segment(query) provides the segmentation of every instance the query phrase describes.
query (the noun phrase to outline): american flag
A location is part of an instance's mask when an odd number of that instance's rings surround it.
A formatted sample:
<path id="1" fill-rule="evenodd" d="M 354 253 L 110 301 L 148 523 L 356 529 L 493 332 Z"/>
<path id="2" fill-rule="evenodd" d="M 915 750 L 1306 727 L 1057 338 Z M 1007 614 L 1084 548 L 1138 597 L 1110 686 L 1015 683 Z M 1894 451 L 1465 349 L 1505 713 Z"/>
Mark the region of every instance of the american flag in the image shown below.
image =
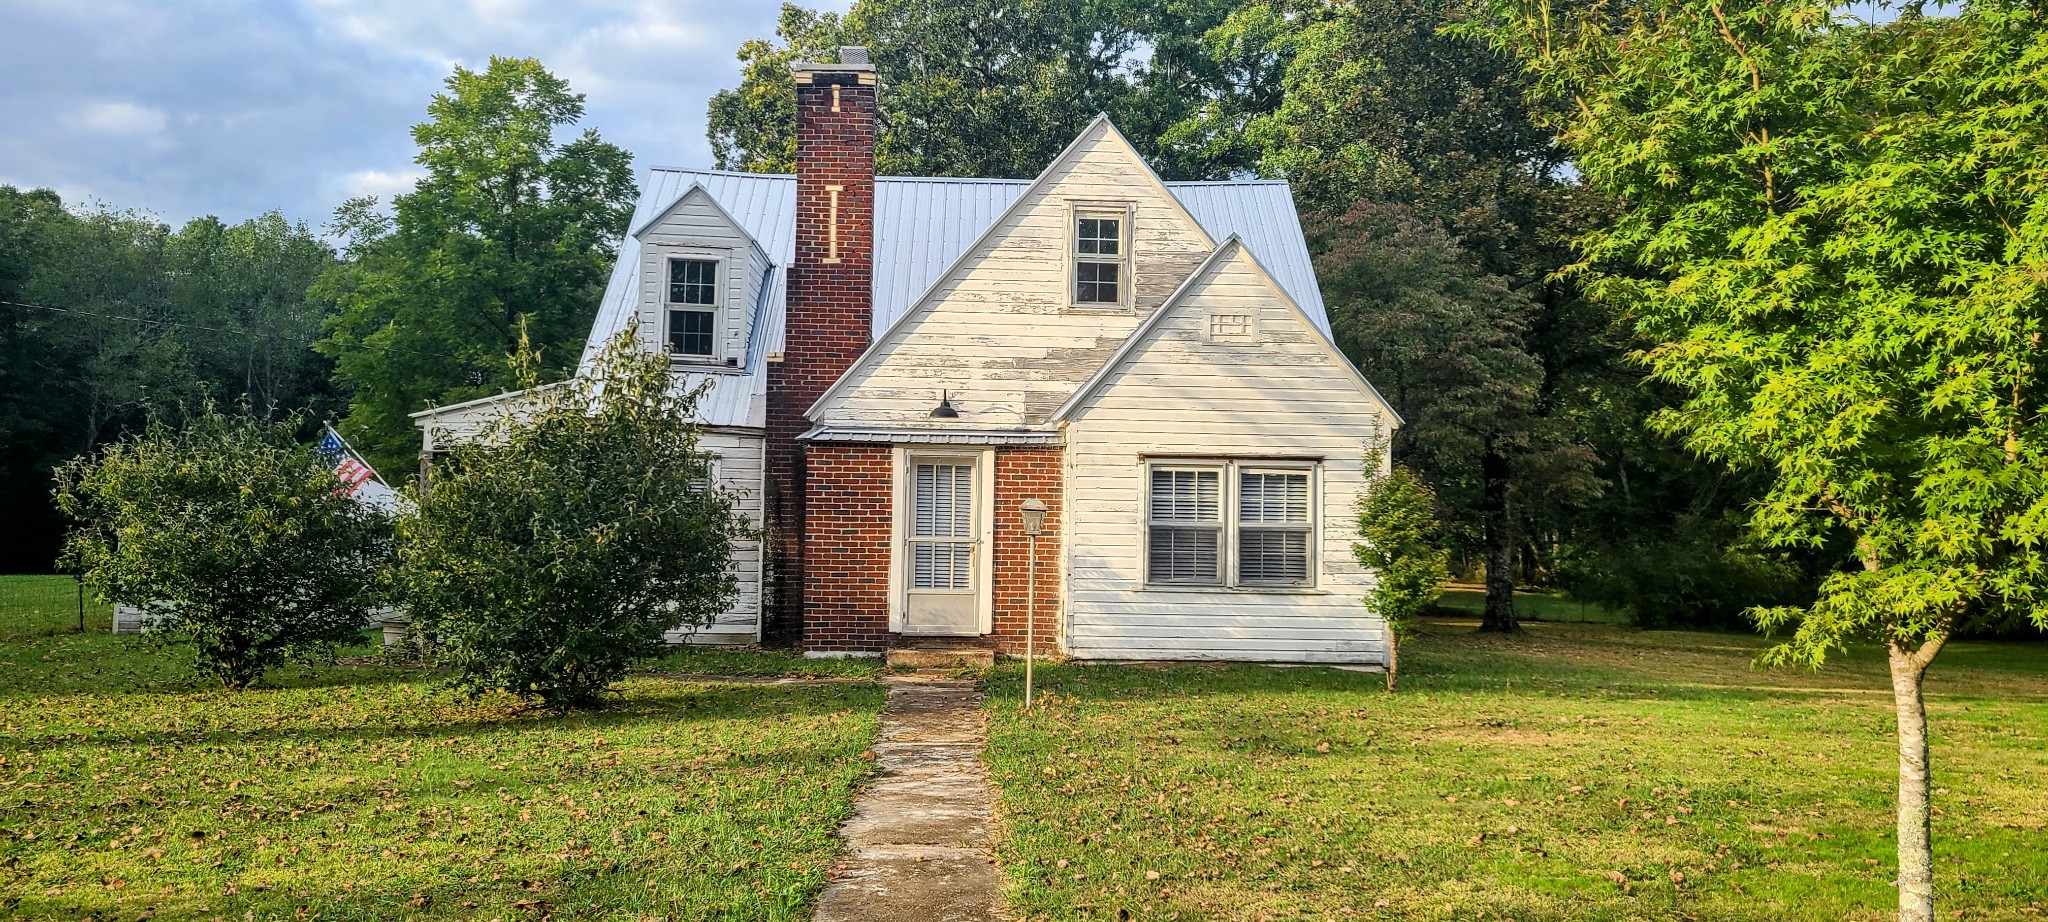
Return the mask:
<path id="1" fill-rule="evenodd" d="M 342 490 L 351 495 L 355 494 L 365 482 L 375 480 L 381 483 L 374 471 L 369 465 L 356 456 L 347 444 L 332 427 L 328 426 L 317 449 L 325 462 L 331 466 L 342 484 Z"/>

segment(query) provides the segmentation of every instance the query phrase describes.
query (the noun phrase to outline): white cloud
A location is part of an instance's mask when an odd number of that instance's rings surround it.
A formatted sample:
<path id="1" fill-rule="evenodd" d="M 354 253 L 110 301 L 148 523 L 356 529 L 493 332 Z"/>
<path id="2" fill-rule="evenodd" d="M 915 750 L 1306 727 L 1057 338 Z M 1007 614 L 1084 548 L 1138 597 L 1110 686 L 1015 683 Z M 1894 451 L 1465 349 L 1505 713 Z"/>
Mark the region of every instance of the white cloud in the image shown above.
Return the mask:
<path id="1" fill-rule="evenodd" d="M 122 135 L 153 135 L 162 133 L 166 126 L 167 120 L 165 113 L 158 109 L 129 102 L 100 102 L 88 106 L 74 119 L 77 125 L 90 131 Z"/>
<path id="2" fill-rule="evenodd" d="M 369 194 L 387 202 L 391 196 L 411 191 L 416 183 L 424 174 L 416 168 L 390 171 L 373 169 L 353 172 L 341 177 L 335 189 L 344 198 L 353 198 Z"/>

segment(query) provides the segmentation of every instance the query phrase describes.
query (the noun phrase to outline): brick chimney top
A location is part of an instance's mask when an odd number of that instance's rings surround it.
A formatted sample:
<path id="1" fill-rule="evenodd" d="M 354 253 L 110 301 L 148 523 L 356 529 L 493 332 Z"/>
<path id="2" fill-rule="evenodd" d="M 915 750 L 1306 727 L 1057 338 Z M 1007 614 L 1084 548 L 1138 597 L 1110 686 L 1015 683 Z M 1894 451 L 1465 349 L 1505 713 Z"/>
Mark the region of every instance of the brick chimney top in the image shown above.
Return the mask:
<path id="1" fill-rule="evenodd" d="M 837 51 L 838 63 L 799 62 L 791 66 L 798 83 L 828 83 L 851 82 L 872 86 L 875 82 L 875 71 L 865 46 L 840 46 Z M 829 79 L 833 75 L 851 75 L 854 80 Z"/>

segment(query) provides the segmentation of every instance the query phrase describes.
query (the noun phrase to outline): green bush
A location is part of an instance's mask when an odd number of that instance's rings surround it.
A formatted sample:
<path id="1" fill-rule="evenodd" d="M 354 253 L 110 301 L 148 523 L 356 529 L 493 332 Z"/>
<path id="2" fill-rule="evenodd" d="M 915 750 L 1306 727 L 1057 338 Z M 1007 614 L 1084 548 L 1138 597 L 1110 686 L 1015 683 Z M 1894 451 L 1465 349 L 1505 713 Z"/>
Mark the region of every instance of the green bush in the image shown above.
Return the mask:
<path id="1" fill-rule="evenodd" d="M 180 430 L 155 420 L 141 434 L 113 443 L 96 456 L 78 457 L 58 471 L 57 506 L 80 524 L 67 541 L 63 562 L 82 573 L 89 589 L 107 600 L 136 607 L 154 616 L 153 637 L 173 643 L 189 643 L 196 652 L 196 669 L 230 688 L 246 688 L 270 668 L 356 640 L 381 600 L 379 589 L 390 551 L 389 519 L 347 495 L 313 448 L 295 439 L 301 418 L 269 421 L 223 412 L 209 403 Z"/>
<path id="2" fill-rule="evenodd" d="M 634 661 L 660 654 L 666 630 L 708 624 L 737 591 L 729 565 L 732 542 L 748 533 L 728 494 L 711 485 L 709 459 L 697 450 L 698 429 L 691 420 L 696 395 L 675 390 L 666 358 L 635 350 L 630 331 L 607 347 L 593 375 L 529 391 L 518 412 L 509 412 L 474 443 L 458 447 L 433 469 L 415 513 L 399 519 L 398 596 L 442 664 L 453 668 L 458 686 L 473 694 L 497 689 L 562 709 L 594 705 Z"/>
<path id="3" fill-rule="evenodd" d="M 1375 575 L 1376 582 L 1366 599 L 1367 604 L 1386 621 L 1389 632 L 1388 688 L 1392 690 L 1398 676 L 1398 643 L 1411 633 L 1419 615 L 1436 601 L 1448 576 L 1448 552 L 1440 546 L 1436 495 L 1421 478 L 1405 467 L 1395 467 L 1389 474 L 1372 480 L 1359 501 L 1360 542 L 1353 545 L 1355 557 Z"/>

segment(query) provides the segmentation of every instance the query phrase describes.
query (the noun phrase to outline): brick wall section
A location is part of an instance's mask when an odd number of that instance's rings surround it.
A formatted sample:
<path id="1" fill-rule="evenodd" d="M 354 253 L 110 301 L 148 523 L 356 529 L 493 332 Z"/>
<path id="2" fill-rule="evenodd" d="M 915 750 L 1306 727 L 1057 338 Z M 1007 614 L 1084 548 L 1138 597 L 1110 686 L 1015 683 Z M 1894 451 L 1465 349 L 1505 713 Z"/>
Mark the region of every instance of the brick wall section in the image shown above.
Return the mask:
<path id="1" fill-rule="evenodd" d="M 803 646 L 807 652 L 880 652 L 888 646 L 888 594 L 893 490 L 893 458 L 889 446 L 826 443 L 809 446 L 807 484 L 810 492 L 804 522 L 804 599 Z"/>
<path id="2" fill-rule="evenodd" d="M 1048 508 L 1045 524 L 1038 542 L 1037 583 L 1035 612 L 1037 652 L 1042 656 L 1057 653 L 1062 576 L 1059 563 L 1060 534 L 1064 516 L 1062 451 L 1057 448 L 998 449 L 995 456 L 992 641 L 999 652 L 1022 655 L 1026 649 L 1028 571 L 1030 562 L 1029 543 L 1019 506 L 1028 497 L 1037 496 Z"/>
<path id="3" fill-rule="evenodd" d="M 809 427 L 803 414 L 867 347 L 870 338 L 876 86 L 861 83 L 861 72 L 797 72 L 798 150 L 794 264 L 788 267 L 784 361 L 768 365 L 767 435 L 770 602 L 764 609 L 764 640 L 785 646 L 801 642 L 805 615 L 805 503 L 807 475 L 803 447 L 795 439 Z M 844 187 L 837 194 L 837 262 L 827 262 L 833 252 L 832 185 Z"/>

